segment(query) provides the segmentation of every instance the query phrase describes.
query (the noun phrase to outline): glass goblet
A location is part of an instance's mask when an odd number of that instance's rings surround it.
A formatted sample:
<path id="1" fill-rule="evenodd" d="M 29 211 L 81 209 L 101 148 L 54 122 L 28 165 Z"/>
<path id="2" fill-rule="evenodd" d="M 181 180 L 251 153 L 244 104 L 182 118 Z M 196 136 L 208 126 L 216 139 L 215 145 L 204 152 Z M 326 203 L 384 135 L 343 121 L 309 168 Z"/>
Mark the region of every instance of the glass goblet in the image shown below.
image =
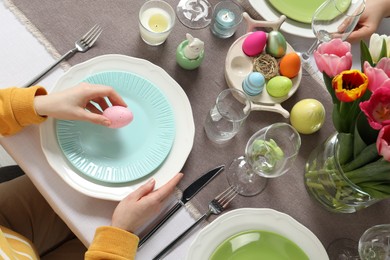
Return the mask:
<path id="1" fill-rule="evenodd" d="M 193 29 L 200 29 L 204 28 L 210 24 L 212 17 L 212 8 L 210 3 L 206 0 L 180 0 L 179 4 L 177 5 L 176 12 L 178 18 L 181 23 L 187 27 Z"/>
<path id="2" fill-rule="evenodd" d="M 368 260 L 372 259 L 381 260 L 390 259 L 390 224 L 383 224 L 379 225 L 376 225 L 366 230 L 360 238 L 358 246 L 359 255 L 362 260 Z"/>
<path id="3" fill-rule="evenodd" d="M 253 196 L 260 193 L 266 187 L 267 178 L 274 178 L 282 175 L 288 171 L 293 164 L 298 153 L 301 143 L 300 135 L 292 126 L 286 123 L 276 123 L 261 129 L 252 136 L 247 143 L 245 150 L 245 155 L 235 159 L 231 164 L 226 173 L 229 184 L 235 188 L 236 192 L 244 196 Z"/>
<path id="4" fill-rule="evenodd" d="M 327 248 L 327 253 L 330 259 L 335 260 L 360 260 L 360 258 L 358 254 L 358 242 L 348 238 L 340 238 L 333 241 L 332 242 Z"/>
<path id="5" fill-rule="evenodd" d="M 311 58 L 313 53 L 321 42 L 327 42 L 333 39 L 339 38 L 345 41 L 357 24 L 361 15 L 365 8 L 365 0 L 327 0 L 314 12 L 311 24 L 313 32 L 316 38 L 316 40 L 307 51 L 300 53 L 302 66 L 310 75 L 317 71 L 311 64 Z"/>

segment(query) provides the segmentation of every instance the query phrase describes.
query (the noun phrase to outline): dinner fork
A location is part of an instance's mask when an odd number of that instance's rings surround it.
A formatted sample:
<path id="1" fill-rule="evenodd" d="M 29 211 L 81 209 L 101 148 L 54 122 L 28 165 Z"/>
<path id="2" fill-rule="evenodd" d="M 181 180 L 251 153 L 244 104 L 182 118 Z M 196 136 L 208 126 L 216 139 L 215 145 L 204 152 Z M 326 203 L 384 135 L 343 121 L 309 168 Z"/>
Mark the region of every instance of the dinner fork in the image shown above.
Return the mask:
<path id="1" fill-rule="evenodd" d="M 211 214 L 217 215 L 223 212 L 227 207 L 231 201 L 235 198 L 237 194 L 233 187 L 230 187 L 218 195 L 209 203 L 208 208 L 209 208 L 207 212 L 203 215 L 191 226 L 180 235 L 168 245 L 157 255 L 152 260 L 156 260 L 160 259 L 172 249 L 174 245 L 187 235 L 190 231 L 204 220 L 206 220 Z"/>
<path id="2" fill-rule="evenodd" d="M 75 48 L 72 49 L 65 54 L 50 66 L 48 67 L 35 77 L 23 86 L 24 87 L 29 87 L 35 83 L 55 67 L 62 61 L 71 57 L 77 52 L 81 52 L 83 53 L 89 50 L 93 45 L 102 32 L 102 28 L 97 24 L 96 23 L 82 38 L 75 42 Z"/>

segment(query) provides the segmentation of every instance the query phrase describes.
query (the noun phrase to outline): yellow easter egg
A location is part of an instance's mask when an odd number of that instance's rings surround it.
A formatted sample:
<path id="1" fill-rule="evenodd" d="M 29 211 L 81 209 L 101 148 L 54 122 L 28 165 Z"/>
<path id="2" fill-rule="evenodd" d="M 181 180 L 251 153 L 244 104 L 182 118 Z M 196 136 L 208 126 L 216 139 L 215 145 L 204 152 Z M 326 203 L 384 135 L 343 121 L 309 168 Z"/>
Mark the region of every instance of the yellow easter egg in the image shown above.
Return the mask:
<path id="1" fill-rule="evenodd" d="M 325 109 L 321 102 L 315 99 L 303 99 L 295 104 L 292 109 L 290 113 L 290 123 L 299 133 L 304 134 L 311 134 L 319 130 L 322 126 L 325 120 Z"/>

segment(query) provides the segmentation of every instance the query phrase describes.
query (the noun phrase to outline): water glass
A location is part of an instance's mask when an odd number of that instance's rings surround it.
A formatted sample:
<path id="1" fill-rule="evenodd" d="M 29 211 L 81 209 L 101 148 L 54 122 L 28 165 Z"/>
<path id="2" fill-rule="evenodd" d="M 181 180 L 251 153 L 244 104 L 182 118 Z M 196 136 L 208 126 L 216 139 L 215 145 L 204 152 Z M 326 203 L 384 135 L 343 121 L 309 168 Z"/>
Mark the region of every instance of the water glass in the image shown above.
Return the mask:
<path id="1" fill-rule="evenodd" d="M 251 103 L 248 96 L 243 91 L 236 89 L 225 89 L 217 96 L 216 102 L 207 115 L 204 128 L 209 139 L 214 143 L 221 144 L 226 142 L 232 138 L 238 133 L 241 126 L 250 113 L 251 107 Z"/>
<path id="2" fill-rule="evenodd" d="M 139 27 L 142 40 L 149 45 L 154 46 L 160 45 L 165 42 L 167 38 L 172 30 L 175 23 L 175 12 L 173 8 L 166 2 L 161 0 L 151 0 L 144 3 L 139 12 Z"/>
<path id="3" fill-rule="evenodd" d="M 212 21 L 210 25 L 211 30 L 214 35 L 220 38 L 228 38 L 232 36 L 235 32 L 238 26 L 241 22 L 243 17 L 242 14 L 242 10 L 240 6 L 236 3 L 232 1 L 221 1 L 215 6 Z"/>

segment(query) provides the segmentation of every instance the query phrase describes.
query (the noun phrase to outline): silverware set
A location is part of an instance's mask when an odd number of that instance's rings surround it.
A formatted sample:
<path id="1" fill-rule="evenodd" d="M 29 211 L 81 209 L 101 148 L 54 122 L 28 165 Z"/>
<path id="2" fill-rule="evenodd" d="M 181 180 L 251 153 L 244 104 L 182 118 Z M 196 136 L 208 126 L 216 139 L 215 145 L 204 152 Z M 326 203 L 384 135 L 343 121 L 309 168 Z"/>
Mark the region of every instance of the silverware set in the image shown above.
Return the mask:
<path id="1" fill-rule="evenodd" d="M 138 246 L 141 247 L 159 228 L 163 226 L 166 221 L 193 197 L 205 186 L 214 178 L 224 169 L 224 164 L 209 171 L 205 174 L 200 177 L 196 180 L 189 186 L 183 191 L 182 198 L 173 206 L 171 208 L 164 216 L 160 222 L 149 232 L 141 238 Z"/>
<path id="2" fill-rule="evenodd" d="M 78 40 L 75 43 L 75 48 L 72 49 L 65 54 L 50 66 L 48 67 L 35 77 L 24 85 L 23 87 L 29 87 L 35 83 L 39 80 L 55 67 L 62 61 L 66 59 L 68 59 L 78 52 L 82 52 L 83 53 L 89 50 L 94 44 L 102 32 L 102 28 L 98 25 L 97 24 L 91 28 L 87 33 Z"/>
<path id="3" fill-rule="evenodd" d="M 208 211 L 204 214 L 191 226 L 180 235 L 168 245 L 157 255 L 152 259 L 155 260 L 161 259 L 165 255 L 182 239 L 189 233 L 198 225 L 203 221 L 207 219 L 211 214 L 217 215 L 221 214 L 227 207 L 231 201 L 235 198 L 238 193 L 234 190 L 231 186 L 218 195 L 212 200 L 210 202 L 208 207 L 209 207 Z"/>

